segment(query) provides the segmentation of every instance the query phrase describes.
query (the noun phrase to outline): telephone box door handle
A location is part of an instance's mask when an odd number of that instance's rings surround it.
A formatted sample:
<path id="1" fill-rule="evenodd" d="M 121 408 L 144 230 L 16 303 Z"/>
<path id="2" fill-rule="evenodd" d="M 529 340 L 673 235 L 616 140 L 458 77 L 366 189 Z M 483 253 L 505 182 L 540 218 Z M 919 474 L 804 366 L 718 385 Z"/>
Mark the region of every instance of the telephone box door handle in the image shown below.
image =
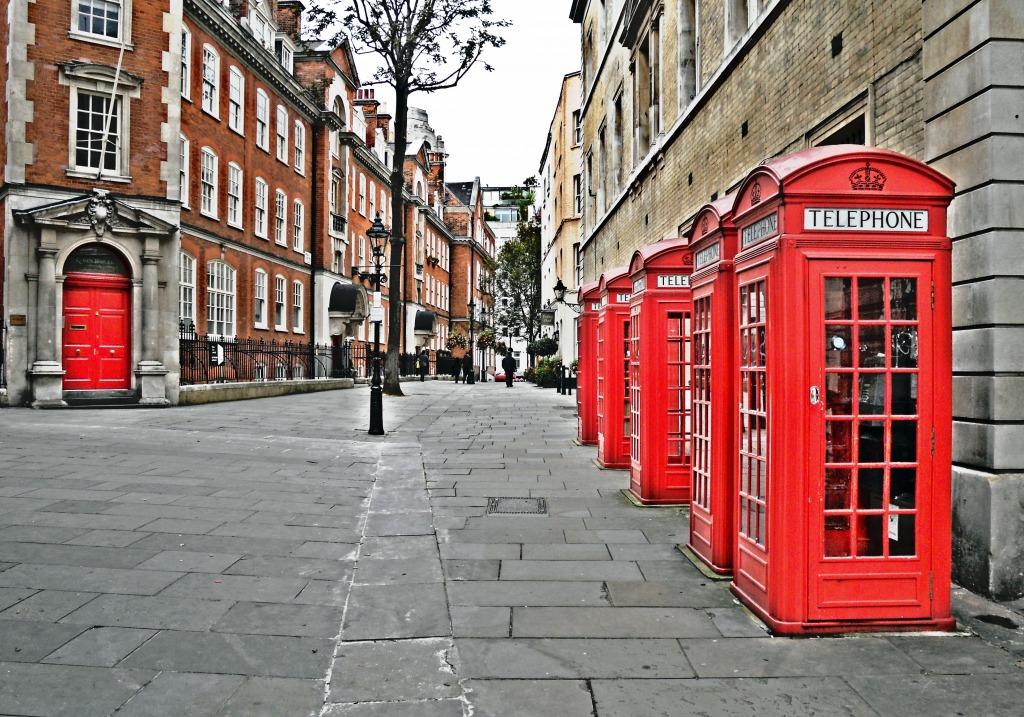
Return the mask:
<path id="1" fill-rule="evenodd" d="M 812 386 L 810 389 L 810 401 L 811 405 L 817 405 L 820 401 L 820 391 L 818 386 Z"/>

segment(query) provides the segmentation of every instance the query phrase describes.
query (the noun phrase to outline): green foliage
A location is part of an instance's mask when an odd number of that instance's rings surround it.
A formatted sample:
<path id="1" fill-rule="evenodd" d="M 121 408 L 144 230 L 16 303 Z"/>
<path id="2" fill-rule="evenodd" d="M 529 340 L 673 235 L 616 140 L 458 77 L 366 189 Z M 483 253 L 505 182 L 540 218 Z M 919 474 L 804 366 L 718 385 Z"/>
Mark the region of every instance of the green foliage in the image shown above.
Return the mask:
<path id="1" fill-rule="evenodd" d="M 543 357 L 539 359 L 535 368 L 533 381 L 540 387 L 546 388 L 557 386 L 559 359 L 555 357 Z"/>
<path id="2" fill-rule="evenodd" d="M 558 342 L 550 337 L 543 337 L 531 342 L 528 346 L 528 351 L 534 355 L 543 357 L 550 356 L 558 351 Z"/>
<path id="3" fill-rule="evenodd" d="M 524 370 L 523 374 L 526 381 L 534 382 L 536 378 L 536 367 L 530 366 Z"/>
<path id="4" fill-rule="evenodd" d="M 569 367 L 574 374 L 578 372 L 579 361 L 578 357 L 569 364 Z"/>
<path id="5" fill-rule="evenodd" d="M 505 243 L 499 252 L 497 260 L 497 268 L 494 274 L 494 292 L 497 297 L 498 323 L 508 331 L 525 337 L 528 342 L 535 340 L 540 333 L 540 321 L 541 297 L 540 291 L 541 257 L 540 224 L 535 221 L 518 223 L 516 238 Z"/>

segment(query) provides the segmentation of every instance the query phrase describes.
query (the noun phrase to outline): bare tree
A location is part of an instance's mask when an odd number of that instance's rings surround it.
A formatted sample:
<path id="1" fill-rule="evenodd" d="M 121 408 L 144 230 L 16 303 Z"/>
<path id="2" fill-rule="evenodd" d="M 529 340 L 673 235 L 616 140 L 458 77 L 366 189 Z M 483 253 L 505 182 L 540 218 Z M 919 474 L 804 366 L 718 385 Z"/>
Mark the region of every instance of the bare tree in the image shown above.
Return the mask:
<path id="1" fill-rule="evenodd" d="M 384 393 L 402 396 L 399 380 L 402 260 L 404 248 L 403 172 L 407 139 L 407 117 L 410 95 L 416 92 L 432 92 L 456 86 L 488 47 L 501 47 L 505 41 L 494 31 L 510 25 L 509 21 L 492 18 L 491 0 L 317 0 L 308 14 L 311 29 L 319 39 L 333 29 L 332 44 L 336 45 L 347 35 L 351 35 L 356 53 L 378 55 L 381 64 L 368 84 L 388 84 L 395 90 L 394 145 L 390 182 L 392 218 L 389 287 L 389 325 Z M 489 71 L 494 68 L 482 61 L 483 67 Z"/>

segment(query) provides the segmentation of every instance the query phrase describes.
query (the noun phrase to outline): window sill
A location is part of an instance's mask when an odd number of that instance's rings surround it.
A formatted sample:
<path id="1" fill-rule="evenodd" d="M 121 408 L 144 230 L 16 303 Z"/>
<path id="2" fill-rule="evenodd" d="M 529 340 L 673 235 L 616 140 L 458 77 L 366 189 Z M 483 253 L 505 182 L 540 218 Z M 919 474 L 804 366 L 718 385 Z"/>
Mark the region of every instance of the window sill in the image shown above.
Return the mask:
<path id="1" fill-rule="evenodd" d="M 266 330 L 268 329 L 268 325 L 264 322 L 262 323 L 258 322 L 254 324 L 254 328 L 257 329 Z"/>
<path id="2" fill-rule="evenodd" d="M 68 35 L 69 39 L 85 42 L 92 44 L 108 46 L 116 49 L 120 49 L 122 44 L 120 38 L 110 38 L 105 36 L 86 33 L 76 30 L 69 30 Z M 125 41 L 124 47 L 126 51 L 134 51 L 134 44 Z"/>
<path id="3" fill-rule="evenodd" d="M 238 223 L 234 223 L 228 220 L 227 225 L 230 227 L 244 232 L 244 228 L 242 224 Z"/>
<path id="4" fill-rule="evenodd" d="M 265 241 L 268 241 L 268 237 L 265 232 L 262 234 L 258 232 L 254 232 L 254 236 L 259 239 L 261 239 Z"/>
<path id="5" fill-rule="evenodd" d="M 217 221 L 219 221 L 219 217 L 215 214 L 210 213 L 202 210 L 200 210 L 200 215 L 207 218 Z"/>
<path id="6" fill-rule="evenodd" d="M 239 127 L 237 128 L 229 125 L 229 129 L 240 136 L 244 137 L 245 136 L 244 131 L 244 127 Z"/>
<path id="7" fill-rule="evenodd" d="M 84 170 L 76 168 L 66 169 L 66 176 L 76 178 L 88 179 L 95 181 L 105 181 L 128 184 L 132 182 L 132 177 L 129 175 L 115 175 L 103 173 L 97 178 L 97 174 L 95 170 Z"/>
<path id="8" fill-rule="evenodd" d="M 299 176 L 305 177 L 305 173 L 304 169 L 297 167 L 295 169 L 296 174 L 301 175 Z"/>
<path id="9" fill-rule="evenodd" d="M 204 106 L 201 111 L 214 119 L 220 123 L 221 119 L 218 114 L 213 113 Z"/>

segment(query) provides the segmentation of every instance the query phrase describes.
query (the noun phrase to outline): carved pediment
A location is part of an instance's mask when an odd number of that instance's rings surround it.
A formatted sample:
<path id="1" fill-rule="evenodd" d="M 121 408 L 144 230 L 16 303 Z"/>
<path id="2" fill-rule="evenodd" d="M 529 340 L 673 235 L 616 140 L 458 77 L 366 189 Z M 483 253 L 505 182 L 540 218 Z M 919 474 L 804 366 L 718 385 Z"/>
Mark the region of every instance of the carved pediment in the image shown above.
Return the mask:
<path id="1" fill-rule="evenodd" d="M 161 219 L 150 213 L 132 206 L 123 200 L 113 197 L 105 190 L 95 189 L 92 194 L 61 201 L 27 210 L 17 210 L 13 212 L 16 221 L 22 225 L 55 227 L 65 229 L 91 230 L 101 237 L 108 233 L 116 235 L 128 235 L 169 236 L 177 230 L 176 226 Z"/>

